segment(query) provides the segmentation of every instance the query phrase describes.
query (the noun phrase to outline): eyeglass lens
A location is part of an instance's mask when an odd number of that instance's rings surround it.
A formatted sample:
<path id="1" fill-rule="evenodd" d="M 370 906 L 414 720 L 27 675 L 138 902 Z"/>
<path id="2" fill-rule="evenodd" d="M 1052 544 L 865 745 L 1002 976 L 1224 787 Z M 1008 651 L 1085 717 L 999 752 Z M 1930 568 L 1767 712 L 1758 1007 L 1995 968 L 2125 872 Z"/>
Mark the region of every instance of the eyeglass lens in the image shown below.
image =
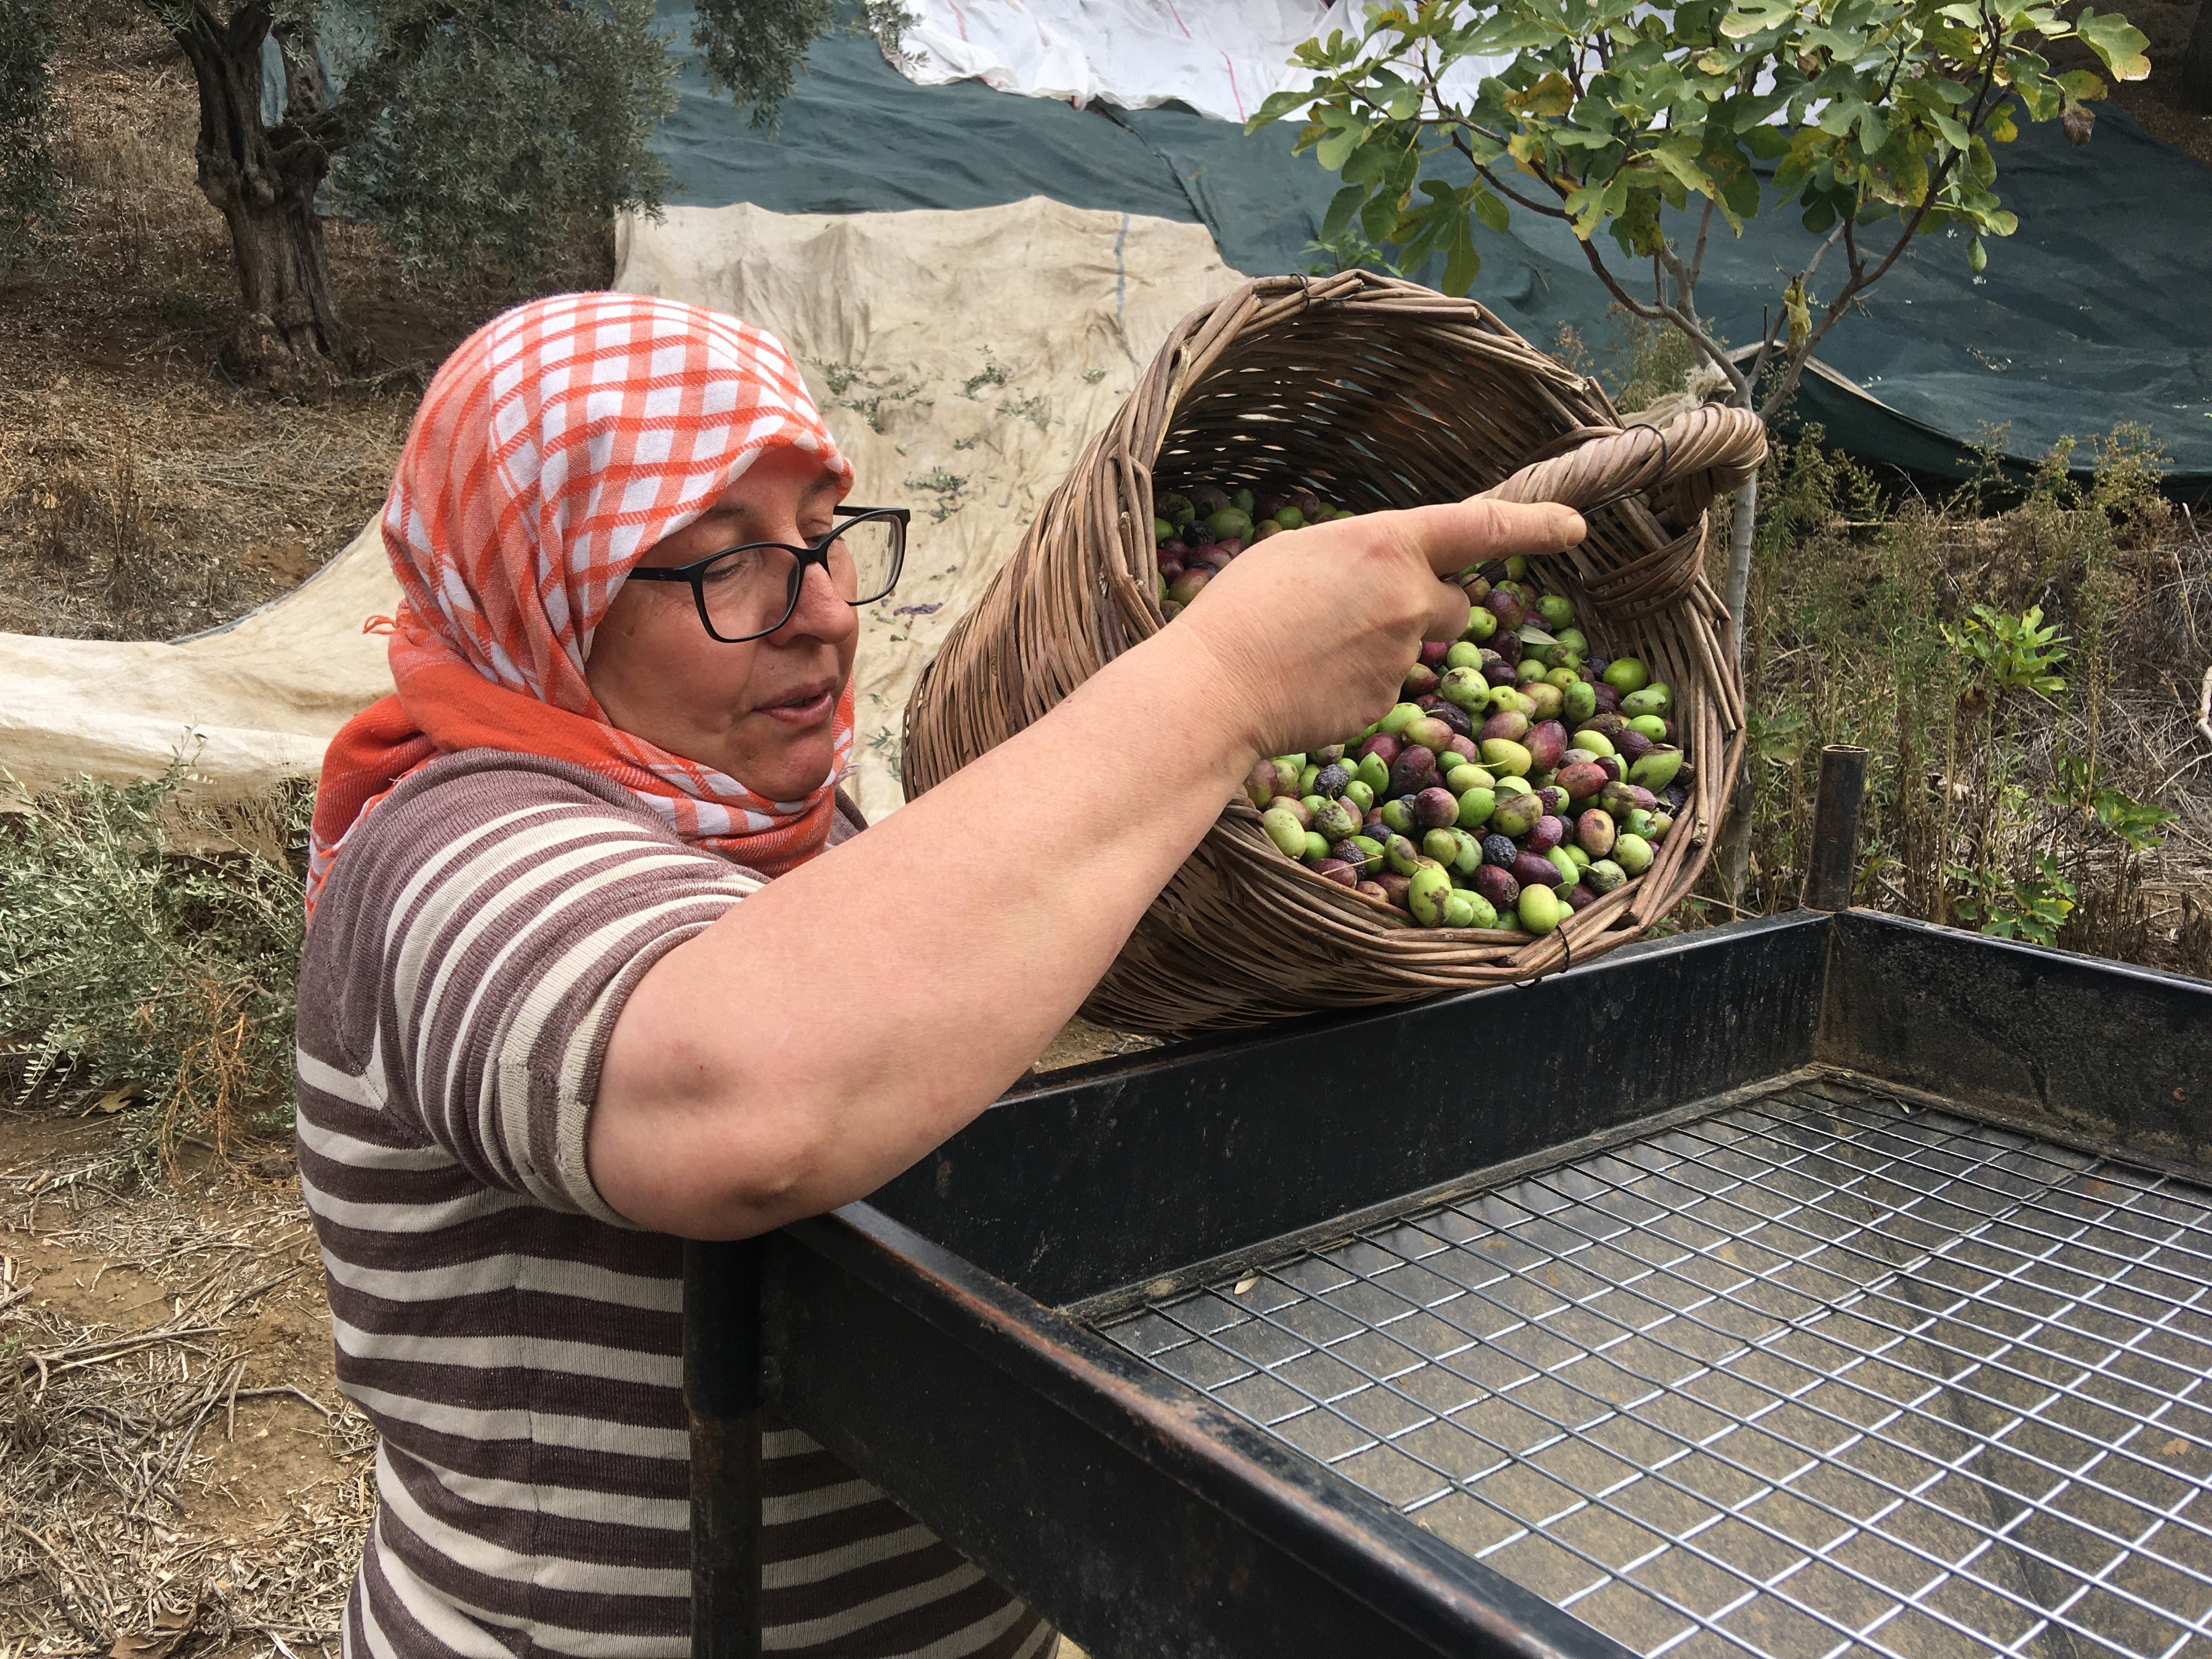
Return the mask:
<path id="1" fill-rule="evenodd" d="M 714 631 L 726 637 L 741 637 L 774 631 L 792 611 L 796 594 L 793 576 L 797 560 L 788 550 L 771 545 L 736 548 L 702 572 L 701 590 Z M 828 572 L 834 591 L 848 603 L 866 604 L 884 597 L 892 587 L 899 568 L 901 526 L 890 519 L 864 519 L 850 524 L 828 550 Z"/>

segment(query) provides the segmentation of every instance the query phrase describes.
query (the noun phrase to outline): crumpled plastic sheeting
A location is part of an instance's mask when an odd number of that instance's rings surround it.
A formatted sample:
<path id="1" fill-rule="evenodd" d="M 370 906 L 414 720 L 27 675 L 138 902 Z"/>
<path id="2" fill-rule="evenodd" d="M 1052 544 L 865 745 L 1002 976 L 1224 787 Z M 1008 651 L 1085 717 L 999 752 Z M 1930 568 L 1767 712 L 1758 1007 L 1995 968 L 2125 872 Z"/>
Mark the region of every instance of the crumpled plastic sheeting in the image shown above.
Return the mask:
<path id="1" fill-rule="evenodd" d="M 1298 43 L 1340 30 L 1357 34 L 1365 0 L 1336 0 L 1325 7 L 1305 0 L 918 0 L 918 22 L 902 32 L 901 71 L 917 84 L 934 86 L 974 78 L 1000 91 L 1057 99 L 1083 106 L 1099 100 L 1133 110 L 1177 101 L 1212 118 L 1242 123 L 1275 90 L 1308 84 L 1312 76 L 1291 61 Z M 1511 60 L 1464 59 L 1446 77 L 1447 90 L 1459 95 Z"/>

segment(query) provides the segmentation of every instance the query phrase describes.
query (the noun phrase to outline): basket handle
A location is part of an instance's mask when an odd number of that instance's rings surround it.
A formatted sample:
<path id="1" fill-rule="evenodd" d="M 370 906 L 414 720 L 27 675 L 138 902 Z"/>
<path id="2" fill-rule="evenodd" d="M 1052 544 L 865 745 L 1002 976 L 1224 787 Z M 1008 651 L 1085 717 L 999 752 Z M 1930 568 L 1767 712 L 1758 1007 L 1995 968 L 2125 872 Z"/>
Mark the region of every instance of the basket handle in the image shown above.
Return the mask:
<path id="1" fill-rule="evenodd" d="M 1586 428 L 1565 435 L 1573 446 L 1562 453 L 1530 463 L 1478 497 L 1518 502 L 1557 501 L 1588 511 L 1636 494 L 1656 495 L 1655 505 L 1679 523 L 1693 521 L 1715 496 L 1737 488 L 1755 474 L 1767 453 L 1764 422 L 1749 410 L 1730 405 L 1703 404 L 1685 411 L 1660 427 Z"/>

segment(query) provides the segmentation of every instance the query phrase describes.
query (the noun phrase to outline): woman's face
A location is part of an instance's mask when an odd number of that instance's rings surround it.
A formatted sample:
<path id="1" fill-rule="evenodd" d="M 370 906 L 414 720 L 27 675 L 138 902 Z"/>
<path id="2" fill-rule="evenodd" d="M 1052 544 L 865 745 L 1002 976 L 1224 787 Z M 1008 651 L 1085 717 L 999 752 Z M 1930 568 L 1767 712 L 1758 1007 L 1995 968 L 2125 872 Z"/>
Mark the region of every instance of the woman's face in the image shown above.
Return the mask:
<path id="1" fill-rule="evenodd" d="M 836 706 L 851 670 L 858 632 L 858 616 L 817 565 L 807 568 L 797 609 L 773 635 L 733 645 L 714 641 L 703 628 L 689 585 L 669 582 L 624 582 L 595 633 L 586 666 L 586 681 L 611 723 L 674 754 L 715 768 L 771 800 L 796 801 L 823 784 L 832 770 Z M 764 453 L 699 519 L 654 544 L 638 560 L 639 568 L 680 567 L 746 542 L 811 544 L 833 528 L 837 481 L 816 457 L 785 447 Z"/>

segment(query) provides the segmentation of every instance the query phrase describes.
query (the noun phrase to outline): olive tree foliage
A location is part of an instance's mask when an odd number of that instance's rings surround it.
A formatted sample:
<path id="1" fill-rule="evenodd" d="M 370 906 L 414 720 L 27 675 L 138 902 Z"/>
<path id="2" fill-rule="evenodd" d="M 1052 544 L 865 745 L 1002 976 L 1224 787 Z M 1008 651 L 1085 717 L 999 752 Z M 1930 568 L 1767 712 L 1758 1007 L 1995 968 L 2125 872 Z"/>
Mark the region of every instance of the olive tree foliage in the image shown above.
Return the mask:
<path id="1" fill-rule="evenodd" d="M 54 155 L 54 115 L 47 59 L 52 37 L 47 0 L 0 0 L 0 273 L 5 273 L 53 224 L 62 208 L 62 193 Z"/>
<path id="2" fill-rule="evenodd" d="M 244 319 L 223 349 L 236 368 L 270 381 L 326 378 L 348 361 L 348 337 L 330 290 L 319 211 L 327 180 L 341 212 L 379 223 L 408 264 L 503 265 L 524 288 L 541 278 L 579 234 L 623 211 L 657 212 L 672 181 L 650 139 L 673 102 L 674 43 L 654 23 L 653 0 L 139 0 L 181 47 L 198 85 L 200 121 L 194 154 L 200 190 L 228 222 Z M 691 48 L 716 86 L 769 124 L 809 46 L 834 21 L 830 0 L 696 0 Z M 47 55 L 60 0 L 0 0 L 0 191 L 6 191 L 2 259 L 55 176 L 43 149 Z M 895 0 L 870 0 L 866 16 L 893 47 L 903 17 Z M 279 45 L 287 96 L 264 100 L 264 45 Z"/>
<path id="3" fill-rule="evenodd" d="M 1362 29 L 1305 43 L 1297 51 L 1313 84 L 1267 100 L 1251 126 L 1304 114 L 1299 145 L 1345 179 L 1322 232 L 1326 242 L 1354 227 L 1410 270 L 1441 254 L 1446 289 L 1465 293 L 1480 270 L 1472 226 L 1504 231 L 1516 210 L 1566 223 L 1597 279 L 1628 313 L 1679 330 L 1725 379 L 1735 402 L 1771 418 L 1795 388 L 1807 361 L 1920 234 L 1956 236 L 1973 272 L 2018 222 L 1998 195 L 1998 154 L 2025 121 L 2061 120 L 2074 143 L 2087 143 L 2106 81 L 2093 70 L 2056 70 L 2045 54 L 2051 43 L 2075 39 L 2118 80 L 2147 76 L 2144 36 L 2123 19 L 2084 5 L 2071 17 L 2040 0 L 1392 0 L 1368 8 Z M 1794 212 L 1802 223 L 1802 254 L 1778 279 L 1765 337 L 1739 359 L 1699 313 L 1696 293 L 1709 246 L 1762 212 Z M 1740 499 L 1728 600 L 1740 622 L 1752 513 Z M 1486 58 L 1506 66 L 1482 77 L 1455 67 Z"/>

